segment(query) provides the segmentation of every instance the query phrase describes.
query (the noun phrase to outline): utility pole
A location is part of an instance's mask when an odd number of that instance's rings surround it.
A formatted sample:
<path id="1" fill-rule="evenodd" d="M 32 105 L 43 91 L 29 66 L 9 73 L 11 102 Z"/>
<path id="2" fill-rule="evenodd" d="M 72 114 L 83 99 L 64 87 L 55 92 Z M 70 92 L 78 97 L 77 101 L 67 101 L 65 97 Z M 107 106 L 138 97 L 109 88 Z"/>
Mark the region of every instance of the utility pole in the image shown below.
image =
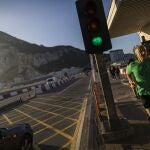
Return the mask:
<path id="1" fill-rule="evenodd" d="M 104 97 L 106 106 L 107 115 L 110 128 L 113 129 L 117 128 L 119 124 L 119 120 L 117 115 L 115 106 L 112 92 L 110 83 L 107 71 L 106 64 L 104 59 L 104 55 L 102 54 L 95 54 L 94 57 L 95 55 L 96 64 L 97 62 L 97 67 L 99 72 L 99 76 L 101 81 L 103 92 Z"/>
<path id="2" fill-rule="evenodd" d="M 94 64 L 94 60 L 93 59 L 94 55 L 90 54 L 89 56 L 91 65 L 91 69 L 93 78 L 93 81 L 96 82 L 95 67 Z"/>
<path id="3" fill-rule="evenodd" d="M 76 6 L 80 24 L 81 29 L 85 48 L 86 53 L 91 55 L 90 56 L 90 60 L 94 61 L 92 57 L 94 54 L 97 65 L 98 70 L 103 92 L 105 104 L 106 104 L 107 117 L 109 129 L 108 130 L 108 134 L 109 132 L 111 136 L 114 130 L 113 139 L 125 136 L 128 134 L 123 134 L 124 129 L 128 128 L 128 124 L 127 126 L 123 125 L 125 124 L 125 119 L 120 119 L 117 115 L 112 92 L 110 83 L 105 62 L 103 52 L 111 49 L 112 47 L 108 29 L 102 1 L 103 0 L 77 0 L 76 2 Z M 94 81 L 95 79 L 95 74 L 93 73 Z"/>
<path id="4" fill-rule="evenodd" d="M 108 50 L 112 48 L 111 42 L 105 16 L 102 0 L 77 0 L 76 3 L 77 10 L 80 24 L 83 38 L 85 47 L 86 53 L 90 54 L 91 65 L 92 64 L 93 65 L 92 55 L 93 57 L 95 54 L 95 59 L 97 63 L 97 67 L 99 71 L 99 74 L 103 91 L 107 112 L 110 128 L 115 128 L 116 122 L 119 123 L 113 99 L 113 97 L 109 80 L 105 63 L 103 56 L 103 52 Z M 94 81 L 95 79 L 95 74 L 93 73 Z M 92 69 L 94 68 L 92 65 Z"/>

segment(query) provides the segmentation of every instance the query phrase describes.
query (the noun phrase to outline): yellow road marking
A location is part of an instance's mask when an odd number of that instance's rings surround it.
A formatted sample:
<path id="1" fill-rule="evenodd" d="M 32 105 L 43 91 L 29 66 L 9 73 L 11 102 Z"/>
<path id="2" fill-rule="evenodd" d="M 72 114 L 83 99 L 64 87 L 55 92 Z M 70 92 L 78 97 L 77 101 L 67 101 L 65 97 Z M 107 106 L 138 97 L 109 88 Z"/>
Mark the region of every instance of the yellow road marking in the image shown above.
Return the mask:
<path id="1" fill-rule="evenodd" d="M 32 129 L 33 127 L 41 124 L 37 123 L 33 125 L 31 125 Z"/>
<path id="2" fill-rule="evenodd" d="M 63 106 L 51 104 L 40 102 L 30 100 L 30 102 L 37 103 L 50 106 L 58 107 L 68 109 L 77 111 L 77 109 L 65 107 Z"/>
<path id="3" fill-rule="evenodd" d="M 42 140 L 43 141 L 38 142 L 38 144 L 41 144 L 46 141 L 51 139 L 57 135 L 59 134 L 57 133 L 53 134 L 53 135 Z"/>
<path id="4" fill-rule="evenodd" d="M 14 119 L 14 123 L 16 123 L 22 120 L 27 119 L 27 117 L 20 119 L 15 121 Z"/>
<path id="5" fill-rule="evenodd" d="M 79 113 L 81 111 L 79 111 L 75 112 L 75 113 L 70 115 L 69 117 L 68 115 L 69 118 Z M 44 122 L 50 119 L 52 119 L 57 116 L 53 116 L 51 117 L 43 120 L 43 122 Z M 51 125 L 54 125 L 66 119 L 61 119 L 63 120 L 60 120 L 56 122 L 53 124 Z M 75 122 L 77 122 L 77 119 L 75 119 Z M 46 114 L 42 115 L 45 116 L 45 115 Z"/>
<path id="6" fill-rule="evenodd" d="M 5 120 L 6 121 L 0 122 L 0 126 L 1 125 L 9 122 Z"/>
<path id="7" fill-rule="evenodd" d="M 1 115 L 4 117 L 9 124 L 13 124 L 13 123 L 5 114 Z"/>
<path id="8" fill-rule="evenodd" d="M 56 109 L 52 112 L 55 113 L 53 112 L 63 109 L 61 108 L 57 108 L 55 106 L 51 107 L 45 108 L 46 111 L 48 111 L 55 108 Z M 45 103 L 46 105 L 48 104 L 46 103 Z M 37 105 L 33 106 L 34 107 Z M 36 108 L 38 108 L 37 106 Z M 36 102 L 35 101 L 35 103 L 36 103 Z M 30 106 L 31 106 L 31 105 L 30 104 Z"/>
<path id="9" fill-rule="evenodd" d="M 53 136 L 48 137 L 45 139 L 44 139 L 37 144 L 41 144 L 48 140 L 49 140 L 55 136 L 59 134 L 60 133 L 56 133 L 56 134 L 51 135 Z M 67 127 L 60 131 L 62 131 L 62 132 L 71 127 L 75 125 L 77 123 L 75 123 L 71 124 L 71 125 Z M 72 140 L 73 137 L 69 136 L 72 137 L 68 140 Z"/>
<path id="10" fill-rule="evenodd" d="M 60 120 L 50 125 L 52 125 L 53 126 L 59 123 L 60 122 L 64 121 L 66 119 L 61 119 L 63 120 Z M 78 113 L 78 112 L 75 113 L 69 116 L 70 117 Z M 45 118 L 44 122 L 48 120 L 50 118 L 46 119 Z M 77 118 L 76 121 L 73 122 L 77 123 Z"/>
<path id="11" fill-rule="evenodd" d="M 48 98 L 49 99 L 41 98 L 37 98 L 43 100 L 48 100 L 48 102 L 51 101 L 56 102 L 60 102 L 71 103 L 80 104 L 82 103 L 71 101 L 67 101 L 63 100 L 59 101 L 61 100 L 51 100 Z M 62 98 L 72 98 L 70 97 L 59 97 Z M 81 99 L 82 100 L 84 98 L 78 98 L 76 99 Z M 59 98 L 58 96 L 57 98 Z M 75 99 L 75 98 L 74 97 L 74 99 Z"/>
<path id="12" fill-rule="evenodd" d="M 24 117 L 22 116 L 18 116 L 20 115 L 14 117 L 12 117 L 14 118 L 10 117 L 12 121 L 13 120 L 18 119 Z"/>
<path id="13" fill-rule="evenodd" d="M 34 135 L 46 129 L 48 128 L 43 128 L 39 130 L 35 132 L 34 131 Z"/>
<path id="14" fill-rule="evenodd" d="M 50 125 L 52 125 L 52 126 L 59 123 L 60 122 L 64 121 L 66 119 L 61 119 L 63 120 L 60 120 Z M 42 121 L 44 122 L 50 119 L 52 119 L 57 116 L 53 116 L 49 118 L 48 118 Z M 33 128 L 35 126 L 39 124 L 39 123 L 35 124 L 31 126 Z M 69 116 L 70 117 L 80 112 L 77 112 Z M 74 122 L 77 123 L 77 120 Z"/>
<path id="15" fill-rule="evenodd" d="M 10 118 L 18 116 L 18 114 L 13 114 L 13 111 L 12 113 L 13 115 L 8 114 L 4 114 L 6 115 Z"/>
<path id="16" fill-rule="evenodd" d="M 65 149 L 65 148 L 72 143 L 68 142 L 67 143 L 62 146 L 62 147 L 57 150 L 60 150 Z"/>
<path id="17" fill-rule="evenodd" d="M 77 126 L 74 133 L 74 137 L 73 135 L 74 138 L 73 138 L 70 150 L 74 150 L 75 149 L 75 145 L 77 140 L 77 136 L 79 131 L 80 123 L 82 118 L 82 114 L 84 110 L 84 106 L 86 101 L 86 97 L 85 97 L 83 102 L 82 105 L 80 113 L 79 118 L 77 122 Z"/>
<path id="18" fill-rule="evenodd" d="M 4 120 L 4 117 L 2 116 L 1 115 L 0 122 Z"/>
<path id="19" fill-rule="evenodd" d="M 50 125 L 54 125 L 59 123 L 60 122 L 64 121 L 66 119 L 61 119 L 63 120 L 60 120 Z M 52 118 L 54 117 L 52 117 L 44 120 L 43 119 L 44 122 Z M 76 113 L 69 116 L 70 117 L 78 113 L 77 111 Z M 73 122 L 77 123 L 77 119 L 76 121 Z"/>
<path id="20" fill-rule="evenodd" d="M 52 129 L 53 130 L 59 134 L 60 134 L 68 139 L 72 140 L 71 139 L 72 137 L 71 136 L 67 134 L 62 132 L 62 131 L 57 129 L 50 125 L 43 122 L 43 121 L 36 119 L 29 115 L 23 112 L 18 109 L 15 109 L 16 111 L 21 113 L 28 117 L 41 124 L 47 127 L 48 128 Z"/>
<path id="21" fill-rule="evenodd" d="M 64 116 L 63 115 L 52 112 L 46 111 L 48 110 L 43 110 L 33 106 L 27 105 L 29 104 L 23 104 L 26 106 L 30 107 L 34 109 L 39 110 L 42 112 L 47 112 L 45 113 L 51 114 L 56 116 L 60 116 L 67 119 L 74 121 L 76 121 L 76 119 L 74 119 Z"/>

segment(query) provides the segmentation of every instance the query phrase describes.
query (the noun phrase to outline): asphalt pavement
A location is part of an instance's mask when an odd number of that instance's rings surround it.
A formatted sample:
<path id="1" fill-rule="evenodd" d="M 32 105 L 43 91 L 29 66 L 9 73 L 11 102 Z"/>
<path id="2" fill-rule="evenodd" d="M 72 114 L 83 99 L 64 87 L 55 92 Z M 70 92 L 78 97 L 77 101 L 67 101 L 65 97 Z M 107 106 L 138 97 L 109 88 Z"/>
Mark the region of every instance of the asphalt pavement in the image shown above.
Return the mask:
<path id="1" fill-rule="evenodd" d="M 41 95 L 26 102 L 18 105 L 14 106 L 8 110 L 1 112 L 0 119 L 0 127 L 5 127 L 12 124 L 25 123 L 29 123 L 33 130 L 34 134 L 34 143 L 37 149 L 45 150 L 49 150 L 66 149 L 64 150 L 74 149 L 78 137 L 77 134 L 78 134 L 84 107 L 85 107 L 86 98 L 88 93 L 89 77 L 86 76 L 73 83 L 64 85 L 63 87 L 56 89 L 52 92 Z"/>
<path id="2" fill-rule="evenodd" d="M 131 89 L 130 88 L 126 79 L 121 79 L 117 80 L 111 80 L 111 87 L 112 89 L 115 102 L 117 113 L 119 117 L 123 117 L 127 119 L 130 127 L 133 128 L 133 134 L 130 136 L 123 139 L 121 139 L 109 142 L 105 142 L 105 149 L 108 150 L 150 150 L 150 122 L 147 121 L 147 116 L 140 99 L 136 99 Z"/>

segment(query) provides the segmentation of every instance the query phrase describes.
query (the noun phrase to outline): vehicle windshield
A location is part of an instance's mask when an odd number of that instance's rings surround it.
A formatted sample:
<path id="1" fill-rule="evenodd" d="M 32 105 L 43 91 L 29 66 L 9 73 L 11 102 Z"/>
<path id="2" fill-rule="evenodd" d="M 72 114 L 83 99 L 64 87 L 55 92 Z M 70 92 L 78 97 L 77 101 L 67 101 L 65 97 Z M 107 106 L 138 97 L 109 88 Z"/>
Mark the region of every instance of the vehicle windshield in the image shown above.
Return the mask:
<path id="1" fill-rule="evenodd" d="M 53 79 L 47 79 L 48 82 L 53 81 Z"/>

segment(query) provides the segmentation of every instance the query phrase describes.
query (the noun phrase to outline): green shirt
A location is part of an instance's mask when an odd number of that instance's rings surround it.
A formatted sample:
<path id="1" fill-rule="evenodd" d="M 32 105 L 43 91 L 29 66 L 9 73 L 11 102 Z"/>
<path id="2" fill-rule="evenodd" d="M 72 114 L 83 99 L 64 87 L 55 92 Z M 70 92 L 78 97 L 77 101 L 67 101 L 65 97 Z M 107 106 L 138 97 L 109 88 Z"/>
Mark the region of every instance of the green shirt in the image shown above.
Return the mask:
<path id="1" fill-rule="evenodd" d="M 147 59 L 142 62 L 140 62 L 137 60 L 127 66 L 127 72 L 129 75 L 133 74 L 136 81 L 137 87 L 137 91 L 139 95 L 150 95 L 150 58 Z"/>

